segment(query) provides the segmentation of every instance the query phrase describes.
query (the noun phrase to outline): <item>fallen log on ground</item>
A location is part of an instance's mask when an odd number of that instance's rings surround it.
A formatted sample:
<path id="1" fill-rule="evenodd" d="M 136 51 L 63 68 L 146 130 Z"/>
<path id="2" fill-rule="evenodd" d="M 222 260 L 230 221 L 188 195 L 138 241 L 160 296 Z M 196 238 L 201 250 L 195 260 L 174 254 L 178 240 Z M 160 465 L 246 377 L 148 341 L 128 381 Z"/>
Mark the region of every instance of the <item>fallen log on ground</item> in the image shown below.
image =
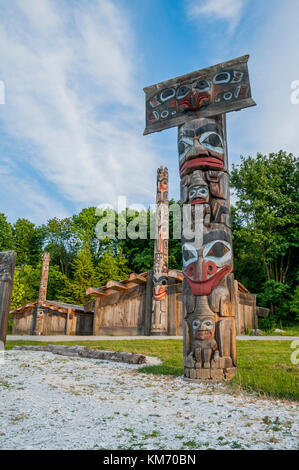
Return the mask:
<path id="1" fill-rule="evenodd" d="M 146 364 L 146 356 L 139 354 L 129 353 L 125 352 L 111 351 L 98 350 L 83 346 L 69 346 L 55 345 L 35 346 L 23 345 L 21 346 L 14 346 L 13 350 L 41 351 L 52 352 L 50 353 L 66 356 L 75 357 L 79 357 L 95 359 L 106 360 L 118 362 L 122 362 L 132 364 Z"/>

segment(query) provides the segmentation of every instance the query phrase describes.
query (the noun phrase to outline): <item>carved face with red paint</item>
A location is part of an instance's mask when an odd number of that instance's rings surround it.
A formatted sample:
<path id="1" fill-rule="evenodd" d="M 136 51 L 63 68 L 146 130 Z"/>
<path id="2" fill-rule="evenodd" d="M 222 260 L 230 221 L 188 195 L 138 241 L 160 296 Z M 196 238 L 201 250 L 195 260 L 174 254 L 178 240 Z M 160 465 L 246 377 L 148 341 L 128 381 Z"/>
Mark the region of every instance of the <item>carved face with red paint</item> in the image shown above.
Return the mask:
<path id="1" fill-rule="evenodd" d="M 224 155 L 225 151 L 224 144 L 223 132 L 220 118 L 201 118 L 190 121 L 179 127 L 178 140 L 178 147 L 180 171 L 181 176 L 191 172 L 197 169 L 213 169 L 220 170 L 224 168 Z"/>
<path id="2" fill-rule="evenodd" d="M 200 78 L 192 83 L 187 83 L 183 84 L 178 88 L 176 92 L 177 106 L 177 111 L 180 112 L 189 111 L 187 110 L 193 111 L 198 110 L 205 106 L 209 105 L 211 102 L 212 89 L 212 85 L 210 81 L 204 78 Z"/>
<path id="3" fill-rule="evenodd" d="M 189 202 L 192 205 L 208 203 L 209 201 L 209 190 L 208 185 L 198 185 L 190 188 L 188 194 Z"/>
<path id="4" fill-rule="evenodd" d="M 160 300 L 164 298 L 167 294 L 167 277 L 165 276 L 160 276 L 158 279 L 155 275 L 154 277 L 154 283 L 153 296 L 154 300 Z"/>
<path id="5" fill-rule="evenodd" d="M 198 316 L 198 318 L 192 320 L 192 329 L 195 341 L 198 340 L 207 340 L 213 338 L 214 334 L 214 318 L 210 316 Z"/>
<path id="6" fill-rule="evenodd" d="M 197 251 L 194 243 L 189 241 L 183 244 L 183 273 L 191 288 L 193 295 L 197 295 L 201 296 L 210 294 L 213 288 L 228 274 L 232 271 L 232 249 L 230 237 L 226 231 L 214 231 L 204 235 L 202 247 Z"/>

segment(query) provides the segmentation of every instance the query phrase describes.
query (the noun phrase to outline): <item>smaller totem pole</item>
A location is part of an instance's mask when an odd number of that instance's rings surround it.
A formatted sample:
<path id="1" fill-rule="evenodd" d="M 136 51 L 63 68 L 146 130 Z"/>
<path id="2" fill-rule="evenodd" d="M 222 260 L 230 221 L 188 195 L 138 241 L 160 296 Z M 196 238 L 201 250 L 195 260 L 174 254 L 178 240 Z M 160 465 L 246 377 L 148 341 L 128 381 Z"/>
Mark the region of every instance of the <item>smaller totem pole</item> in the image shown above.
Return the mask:
<path id="1" fill-rule="evenodd" d="M 153 291 L 152 321 L 151 334 L 158 335 L 167 334 L 168 326 L 168 299 L 167 295 L 168 275 L 168 249 L 169 227 L 168 196 L 168 169 L 161 167 L 157 170 L 157 186 L 156 209 L 156 226 L 155 237 L 154 260 L 154 273 L 153 280 L 154 284 Z"/>
<path id="2" fill-rule="evenodd" d="M 44 313 L 42 307 L 42 303 L 46 301 L 47 295 L 48 275 L 49 273 L 50 255 L 49 253 L 45 252 L 43 257 L 43 261 L 41 279 L 40 285 L 38 302 L 36 314 L 35 335 L 42 335 L 44 327 Z"/>
<path id="3" fill-rule="evenodd" d="M 0 341 L 5 345 L 6 339 L 9 316 L 9 310 L 12 291 L 13 284 L 13 280 L 16 258 L 16 253 L 11 251 L 1 252 L 0 255 Z"/>

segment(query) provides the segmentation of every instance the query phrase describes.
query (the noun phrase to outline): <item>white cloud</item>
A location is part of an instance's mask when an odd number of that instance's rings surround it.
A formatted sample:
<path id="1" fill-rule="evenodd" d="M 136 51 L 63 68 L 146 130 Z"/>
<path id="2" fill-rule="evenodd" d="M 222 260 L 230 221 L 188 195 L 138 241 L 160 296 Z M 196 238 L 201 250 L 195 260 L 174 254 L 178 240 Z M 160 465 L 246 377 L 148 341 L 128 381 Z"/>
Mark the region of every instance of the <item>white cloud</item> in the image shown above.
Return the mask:
<path id="1" fill-rule="evenodd" d="M 291 85 L 294 80 L 299 80 L 298 59 L 299 30 L 297 24 L 299 13 L 299 4 L 297 0 L 289 0 L 287 10 L 282 3 L 273 11 L 271 16 L 263 24 L 250 45 L 251 51 L 251 57 L 249 61 L 249 69 L 251 80 L 252 95 L 257 104 L 254 108 L 244 110 L 239 113 L 230 113 L 228 119 L 230 149 L 239 161 L 239 154 L 255 156 L 258 151 L 266 154 L 277 152 L 282 149 L 295 154 L 299 158 L 299 104 L 292 104 L 290 99 L 292 91 Z"/>
<path id="2" fill-rule="evenodd" d="M 6 83 L 6 105 L 0 107 L 0 118 L 7 133 L 24 145 L 29 163 L 49 182 L 68 199 L 78 205 L 94 204 L 113 201 L 118 194 L 125 194 L 132 199 L 150 199 L 151 182 L 147 175 L 156 167 L 154 152 L 142 136 L 144 112 L 142 90 L 137 81 L 138 67 L 134 61 L 134 39 L 123 11 L 109 0 L 95 0 L 91 2 L 74 3 L 52 0 L 17 0 L 12 7 L 10 3 L 4 5 L 0 31 L 1 78 Z M 25 156 L 18 154 L 19 166 L 26 164 Z M 43 202 L 56 203 L 49 194 Z M 29 192 L 25 191 L 26 197 L 30 199 Z"/>
<path id="3" fill-rule="evenodd" d="M 5 213 L 9 216 L 9 220 L 13 222 L 18 218 L 27 218 L 31 221 L 38 224 L 44 222 L 49 219 L 55 217 L 63 218 L 69 215 L 61 203 L 54 198 L 49 196 L 36 177 L 24 177 L 20 178 L 16 174 L 17 169 L 15 164 L 7 158 L 2 158 L 2 162 L 0 165 L 0 178 L 1 182 L 0 191 L 0 199 L 2 202 L 6 200 L 6 209 Z M 3 212 L 3 206 L 0 211 Z"/>
<path id="4" fill-rule="evenodd" d="M 195 18 L 203 15 L 209 17 L 209 19 L 218 19 L 227 21 L 230 25 L 230 29 L 233 30 L 236 26 L 240 19 L 245 0 L 191 0 L 188 5 L 188 13 L 191 18 Z"/>

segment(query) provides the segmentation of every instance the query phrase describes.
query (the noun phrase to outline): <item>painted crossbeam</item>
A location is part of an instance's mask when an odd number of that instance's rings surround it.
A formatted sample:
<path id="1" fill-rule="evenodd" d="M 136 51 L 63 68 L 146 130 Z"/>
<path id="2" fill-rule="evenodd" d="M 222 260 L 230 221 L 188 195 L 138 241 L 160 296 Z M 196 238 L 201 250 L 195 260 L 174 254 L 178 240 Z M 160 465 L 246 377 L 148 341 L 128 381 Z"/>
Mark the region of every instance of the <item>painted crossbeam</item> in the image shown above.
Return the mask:
<path id="1" fill-rule="evenodd" d="M 202 117 L 208 117 L 239 110 L 256 104 L 252 98 L 247 64 L 250 55 L 246 55 L 241 57 L 181 76 L 144 88 L 146 105 L 146 127 L 144 131 L 144 135 L 156 132 L 183 124 L 190 120 Z"/>

